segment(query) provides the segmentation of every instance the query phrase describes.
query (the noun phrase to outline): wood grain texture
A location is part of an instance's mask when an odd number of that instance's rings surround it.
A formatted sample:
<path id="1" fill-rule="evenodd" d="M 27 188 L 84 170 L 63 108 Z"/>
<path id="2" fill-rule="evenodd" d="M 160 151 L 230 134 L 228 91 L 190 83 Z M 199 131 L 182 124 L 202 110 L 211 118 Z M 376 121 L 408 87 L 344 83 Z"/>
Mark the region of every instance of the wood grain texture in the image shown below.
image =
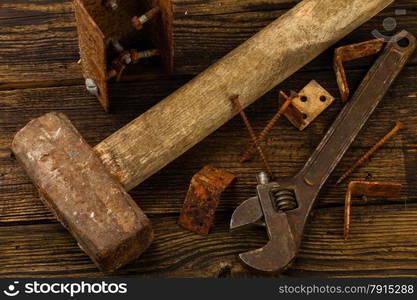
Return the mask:
<path id="1" fill-rule="evenodd" d="M 295 5 L 298 1 L 284 1 L 280 0 L 268 1 L 259 0 L 253 1 L 217 1 L 173 0 L 174 19 L 173 24 L 174 56 L 174 71 L 181 73 L 193 73 L 202 71 L 208 66 L 239 45 Z M 403 29 L 412 30 L 410 27 L 417 25 L 415 16 L 416 0 L 410 1 L 396 1 L 376 17 L 356 30 L 354 34 L 347 37 L 344 41 L 355 42 L 375 38 L 371 33 L 375 28 L 385 35 L 391 36 L 392 32 L 384 31 L 382 24 L 384 19 L 395 15 L 396 9 L 405 9 L 408 14 L 394 17 L 398 23 L 395 30 Z M 307 68 L 319 69 L 324 67 L 323 61 L 318 61 Z M 285 42 L 291 44 L 296 41 L 291 39 Z M 317 20 L 321 19 L 324 15 L 318 15 Z"/>
<path id="2" fill-rule="evenodd" d="M 17 88 L 79 84 L 83 82 L 81 70 L 78 64 L 79 54 L 75 21 L 71 0 L 3 0 L 0 4 L 0 42 L 0 89 Z M 197 74 L 233 49 L 295 5 L 297 1 L 287 0 L 257 1 L 223 1 L 217 0 L 203 1 L 176 0 L 175 7 L 177 23 L 174 30 L 177 42 L 175 52 L 176 72 L 184 74 Z M 394 16 L 398 23 L 396 30 L 405 29 L 411 32 L 417 32 L 416 0 L 398 0 L 380 14 L 356 30 L 337 45 L 352 43 L 372 38 L 371 31 L 377 29 L 388 36 L 394 33 L 383 31 L 382 22 L 386 17 L 393 16 L 396 9 L 406 9 L 407 15 Z M 331 51 L 303 68 L 304 71 L 330 69 Z M 151 73 L 156 74 L 155 70 L 149 70 L 143 66 L 124 75 L 122 80 L 137 81 Z M 347 65 L 357 68 L 366 66 L 366 60 L 362 60 Z M 411 61 L 417 63 L 417 55 Z"/>
<path id="3" fill-rule="evenodd" d="M 110 172 L 129 190 L 135 187 L 206 137 L 233 117 L 238 112 L 229 98 L 236 95 L 243 108 L 249 105 L 316 57 L 333 44 L 375 15 L 392 2 L 392 0 L 376 0 L 365 2 L 359 0 L 351 2 L 330 0 L 319 1 L 311 0 L 304 1 L 275 21 L 179 89 L 156 105 L 97 145 L 94 149 Z M 283 47 L 289 40 L 295 40 L 294 45 Z M 325 20 L 316 20 L 317 15 L 323 16 Z M 256 69 L 252 72 L 247 71 L 252 68 Z"/>
<path id="4" fill-rule="evenodd" d="M 0 22 L 3 34 L 0 39 L 0 121 L 0 277 L 27 276 L 102 276 L 64 228 L 60 225 L 42 204 L 30 180 L 12 156 L 9 147 L 14 134 L 31 119 L 52 110 L 66 113 L 89 143 L 95 145 L 191 79 L 188 75 L 171 77 L 157 74 L 137 75 L 126 78 L 127 82 L 111 85 L 110 93 L 115 105 L 112 115 L 104 113 L 99 103 L 84 91 L 80 72 L 70 68 L 48 68 L 51 62 L 67 66 L 78 58 L 75 27 L 69 1 L 55 0 L 5 0 L 0 3 Z M 417 276 L 416 244 L 417 162 L 417 71 L 416 56 L 403 71 L 339 165 L 320 194 L 314 211 L 315 215 L 307 226 L 299 257 L 295 263 L 283 276 L 334 276 L 338 277 Z M 262 246 L 265 242 L 262 228 L 230 234 L 227 228 L 232 211 L 241 201 L 254 194 L 255 173 L 263 168 L 257 157 L 242 165 L 237 162 L 250 140 L 239 117 L 235 118 L 129 193 L 149 216 L 157 234 L 155 243 L 143 258 L 112 276 L 175 277 L 251 277 L 260 275 L 242 268 L 235 254 Z M 192 175 L 209 162 L 236 174 L 238 178 L 222 197 L 212 234 L 202 238 L 179 227 L 176 223 Z M 284 118 L 279 120 L 265 149 L 277 176 L 293 175 L 305 162 L 342 107 L 339 98 L 303 132 L 299 132 Z M 353 202 L 351 236 L 347 242 L 343 241 L 343 206 L 345 185 L 334 186 L 336 179 L 366 150 L 388 131 L 398 118 L 406 126 L 348 179 L 361 180 L 399 181 L 404 185 L 401 195 L 398 199 L 372 199 L 366 204 L 355 198 Z M 256 132 L 260 131 L 277 109 L 277 89 L 298 90 L 314 78 L 336 97 L 338 92 L 334 75 L 331 69 L 332 51 L 327 51 L 246 110 Z M 403 28 L 417 34 L 415 0 L 397 0 L 393 5 L 337 44 L 342 45 L 371 38 L 370 31 L 375 28 L 381 29 L 383 18 L 394 15 L 395 8 L 407 8 L 407 16 L 396 16 L 399 30 Z M 350 86 L 354 90 L 372 63 L 374 57 L 347 64 L 347 73 Z M 68 14 L 62 27 L 68 34 L 57 39 L 54 30 L 38 30 L 45 24 L 50 24 L 61 13 Z M 252 8 L 239 12 L 234 9 L 244 1 L 223 1 L 230 13 L 222 21 L 229 22 L 249 12 Z M 17 53 L 4 50 L 25 40 L 25 34 L 31 44 L 18 47 L 27 59 L 24 64 L 12 60 Z M 256 23 L 271 12 L 259 9 Z M 256 29 L 251 22 L 243 33 L 248 36 Z M 64 56 L 56 43 L 69 43 Z M 293 1 L 281 1 L 284 9 L 292 7 Z M 17 26 L 19 32 L 11 42 L 9 32 L 15 31 Z M 225 49 L 231 46 L 222 42 L 215 48 Z M 207 49 L 194 53 L 198 56 L 204 56 Z M 30 49 L 36 49 L 38 55 L 30 55 Z M 228 36 L 232 42 L 237 30 Z M 215 0 L 206 3 L 215 6 Z M 214 34 L 218 27 L 213 27 Z"/>
<path id="5" fill-rule="evenodd" d="M 73 0 L 76 21 L 80 60 L 79 60 L 84 79 L 92 80 L 98 91 L 97 94 L 97 98 L 107 112 L 109 109 L 108 89 L 107 76 L 107 45 L 106 36 L 103 30 L 103 28 L 98 25 L 100 23 L 94 17 L 85 5 L 85 3 L 80 0 Z"/>
<path id="6" fill-rule="evenodd" d="M 280 276 L 354 277 L 359 276 L 378 277 L 417 276 L 417 243 L 417 205 L 403 205 L 376 206 L 367 204 L 367 206 L 353 206 L 352 211 L 352 225 L 350 238 L 347 242 L 343 238 L 343 210 L 340 206 L 318 210 L 307 227 L 298 257 L 293 265 Z M 203 237 L 190 232 L 178 226 L 176 216 L 164 217 L 151 216 L 156 234 L 154 242 L 149 249 L 140 259 L 109 276 L 116 277 L 255 277 L 266 276 L 247 271 L 238 260 L 237 254 L 263 245 L 266 241 L 261 227 L 230 233 L 227 227 L 229 215 L 222 214 L 217 216 L 217 221 L 211 234 Z M 29 277 L 34 276 L 57 277 L 73 276 L 92 277 L 102 277 L 88 258 L 78 247 L 70 235 L 57 223 L 48 224 L 26 225 L 0 227 L 0 277 Z"/>
<path id="7" fill-rule="evenodd" d="M 5 88 L 9 86 L 20 86 L 24 83 L 39 82 L 43 85 L 50 85 L 59 83 L 80 82 L 81 74 L 77 62 L 79 58 L 77 43 L 77 37 L 71 1 L 38 0 L 24 1 L 7 0 L 0 3 L 0 40 L 1 44 L 0 51 L 0 88 Z"/>
<path id="8" fill-rule="evenodd" d="M 0 92 L 0 102 L 5 108 L 0 113 L 2 117 L 0 141 L 0 148 L 6 152 L 16 131 L 31 119 L 52 110 L 58 110 L 67 114 L 82 135 L 92 146 L 135 117 L 136 112 L 144 112 L 161 98 L 185 82 L 187 78 L 175 80 L 167 79 L 155 87 L 153 81 L 134 83 L 124 83 L 116 88 L 118 102 L 117 113 L 108 115 L 101 111 L 100 106 L 93 97 L 85 95 L 82 86 L 7 91 Z M 417 107 L 414 102 L 417 98 L 414 85 L 408 84 L 417 78 L 417 70 L 413 67 L 408 67 L 402 73 L 343 159 L 324 188 L 317 204 L 320 207 L 332 205 L 342 205 L 346 185 L 334 186 L 335 181 L 350 165 L 356 159 L 390 129 L 396 119 L 402 120 L 405 127 L 369 160 L 363 167 L 358 169 L 350 178 L 359 180 L 371 176 L 373 181 L 396 180 L 405 184 L 401 200 L 413 201 L 417 188 L 412 162 L 417 145 Z M 224 193 L 219 209 L 223 212 L 230 212 L 243 200 L 254 193 L 255 172 L 262 170 L 262 164 L 256 155 L 248 163 L 239 164 L 240 154 L 251 141 L 240 118 L 236 117 L 178 159 L 131 191 L 131 195 L 147 213 L 157 214 L 178 213 L 182 205 L 190 179 L 203 165 L 210 163 L 234 173 L 238 178 L 231 188 Z M 277 177 L 283 177 L 293 174 L 298 171 L 312 152 L 342 107 L 341 100 L 337 100 L 304 131 L 300 132 L 284 118 L 279 121 L 270 134 L 270 145 L 264 148 Z M 5 223 L 22 222 L 53 219 L 51 215 L 42 206 L 30 181 L 14 159 L 6 155 L 1 158 L 0 184 L 2 201 L 0 201 L 0 220 Z M 256 131 L 260 131 L 278 107 L 276 89 L 248 108 L 247 113 Z M 278 87 L 285 90 L 296 89 L 309 81 L 310 74 L 295 74 Z M 333 72 L 323 72 L 314 77 L 334 95 L 338 91 Z M 366 72 L 361 70 L 350 73 L 353 87 Z"/>

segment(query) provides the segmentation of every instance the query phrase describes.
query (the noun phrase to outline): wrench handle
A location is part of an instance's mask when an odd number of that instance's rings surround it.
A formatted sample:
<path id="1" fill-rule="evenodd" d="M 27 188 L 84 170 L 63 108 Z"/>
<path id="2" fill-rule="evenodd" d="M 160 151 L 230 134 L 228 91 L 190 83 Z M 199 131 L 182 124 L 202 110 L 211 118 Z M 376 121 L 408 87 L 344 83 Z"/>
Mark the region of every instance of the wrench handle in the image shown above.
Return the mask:
<path id="1" fill-rule="evenodd" d="M 300 172 L 300 174 L 308 185 L 316 187 L 320 189 L 341 159 L 367 120 L 386 93 L 388 89 L 416 48 L 416 40 L 414 36 L 406 31 L 402 31 L 391 38 L 383 52 L 370 70 L 352 98 L 345 106 L 330 128 L 325 136 L 303 168 Z M 405 43 L 400 45 L 400 40 Z"/>

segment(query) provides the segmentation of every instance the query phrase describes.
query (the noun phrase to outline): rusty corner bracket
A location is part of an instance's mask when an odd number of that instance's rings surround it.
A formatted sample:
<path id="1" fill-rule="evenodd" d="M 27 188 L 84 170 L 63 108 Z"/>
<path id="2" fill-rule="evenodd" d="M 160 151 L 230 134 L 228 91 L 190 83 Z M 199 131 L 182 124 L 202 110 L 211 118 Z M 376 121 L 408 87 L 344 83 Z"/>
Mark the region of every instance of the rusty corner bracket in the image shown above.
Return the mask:
<path id="1" fill-rule="evenodd" d="M 344 226 L 344 239 L 347 240 L 348 238 L 350 227 L 350 220 L 351 200 L 352 196 L 356 195 L 359 196 L 390 197 L 395 197 L 399 195 L 402 187 L 401 183 L 381 182 L 353 181 L 351 181 L 348 185 L 345 200 Z"/>
<path id="2" fill-rule="evenodd" d="M 98 98 L 105 111 L 109 111 L 110 105 L 108 97 L 108 81 L 113 78 L 119 79 L 123 71 L 129 65 L 136 63 L 141 59 L 156 56 L 160 56 L 166 71 L 172 72 L 172 12 L 171 1 L 157 0 L 94 1 L 80 0 L 73 0 L 77 28 L 81 70 L 86 83 L 87 91 Z M 156 49 L 133 49 L 137 47 L 141 48 L 140 41 L 150 41 Z M 142 29 L 139 25 L 147 24 Z"/>
<path id="3" fill-rule="evenodd" d="M 285 117 L 297 128 L 301 131 L 303 130 L 312 122 L 333 102 L 335 98 L 327 91 L 316 81 L 312 80 L 293 98 L 291 103 L 284 113 Z M 283 103 L 282 97 L 279 102 Z"/>
<path id="4" fill-rule="evenodd" d="M 335 50 L 334 59 L 333 65 L 336 76 L 337 82 L 339 88 L 341 100 L 345 102 L 348 100 L 350 92 L 347 81 L 346 73 L 344 67 L 343 63 L 365 57 L 373 55 L 381 51 L 384 43 L 384 39 L 374 39 L 367 41 L 363 42 L 344 46 L 340 47 Z"/>
<path id="5" fill-rule="evenodd" d="M 204 235 L 209 233 L 214 221 L 215 212 L 219 204 L 221 193 L 231 184 L 235 177 L 233 174 L 217 168 L 207 165 L 192 177 L 191 181 L 183 207 L 181 211 L 178 223 L 183 227 L 198 234 Z"/>

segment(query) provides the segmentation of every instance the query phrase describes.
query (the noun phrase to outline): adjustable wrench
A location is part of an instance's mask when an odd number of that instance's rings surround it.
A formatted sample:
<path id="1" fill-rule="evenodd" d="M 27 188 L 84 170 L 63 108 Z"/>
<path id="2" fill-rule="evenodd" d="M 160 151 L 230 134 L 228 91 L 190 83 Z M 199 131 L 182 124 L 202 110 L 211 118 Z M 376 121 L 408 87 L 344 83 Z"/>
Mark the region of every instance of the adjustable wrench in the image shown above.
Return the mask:
<path id="1" fill-rule="evenodd" d="M 247 265 L 258 270 L 268 272 L 278 272 L 287 268 L 295 258 L 299 248 L 304 228 L 310 211 L 321 188 L 365 123 L 387 91 L 390 86 L 416 48 L 416 38 L 405 30 L 390 39 L 383 52 L 371 68 L 352 98 L 344 107 L 312 155 L 298 174 L 292 177 L 270 183 L 265 173 L 258 174 L 257 196 L 252 197 L 244 201 L 234 212 L 231 219 L 230 228 L 234 229 L 253 224 L 264 218 L 264 222 L 268 231 L 269 242 L 262 248 L 243 253 L 238 256 Z"/>

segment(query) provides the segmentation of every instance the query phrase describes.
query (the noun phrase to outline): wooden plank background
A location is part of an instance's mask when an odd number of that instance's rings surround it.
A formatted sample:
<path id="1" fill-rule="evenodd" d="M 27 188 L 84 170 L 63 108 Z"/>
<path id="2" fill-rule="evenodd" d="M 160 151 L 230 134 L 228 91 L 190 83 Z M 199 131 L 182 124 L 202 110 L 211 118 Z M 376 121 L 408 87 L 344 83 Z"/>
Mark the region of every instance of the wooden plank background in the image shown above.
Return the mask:
<path id="1" fill-rule="evenodd" d="M 143 112 L 190 79 L 200 70 L 281 14 L 298 2 L 289 0 L 273 1 L 216 1 L 176 1 L 178 15 L 186 7 L 188 17 L 178 18 L 177 40 L 190 43 L 178 56 L 179 74 L 168 76 L 156 71 L 125 77 L 123 82 L 111 85 L 112 114 L 106 114 L 96 99 L 86 93 L 77 60 L 78 56 L 77 39 L 71 3 L 67 0 L 3 0 L 0 4 L 0 277 L 102 276 L 72 238 L 41 203 L 31 182 L 11 154 L 9 147 L 15 132 L 31 119 L 52 110 L 66 113 L 90 144 L 95 144 Z M 355 276 L 417 276 L 417 67 L 417 55 L 414 55 L 343 159 L 319 195 L 311 221 L 307 226 L 297 261 L 282 276 L 350 277 Z M 266 241 L 264 229 L 258 228 L 229 233 L 228 225 L 233 209 L 246 198 L 254 194 L 256 172 L 262 170 L 262 165 L 257 157 L 244 165 L 238 162 L 241 151 L 250 140 L 240 119 L 237 117 L 131 192 L 132 196 L 150 217 L 154 225 L 156 237 L 152 246 L 140 259 L 110 276 L 155 277 L 251 277 L 260 275 L 243 267 L 237 259 L 237 254 L 263 245 Z M 207 163 L 229 170 L 237 175 L 237 180 L 223 196 L 212 232 L 207 236 L 198 236 L 179 227 L 176 222 L 192 175 Z M 338 98 L 324 113 L 302 133 L 283 118 L 273 130 L 266 153 L 277 176 L 292 175 L 303 165 L 343 106 Z M 352 174 L 350 179 L 400 182 L 404 185 L 401 196 L 395 199 L 373 199 L 366 203 L 354 199 L 350 240 L 344 241 L 342 235 L 344 195 L 347 183 L 336 186 L 335 181 L 351 163 L 390 129 L 400 119 L 406 127 L 393 138 L 365 165 Z M 277 109 L 277 90 L 299 90 L 313 78 L 338 97 L 336 81 L 331 67 L 332 53 L 332 48 L 247 109 L 247 113 L 258 133 Z M 382 23 L 387 16 L 395 16 L 397 29 L 405 29 L 417 35 L 417 0 L 398 0 L 394 4 L 341 41 L 338 45 L 372 39 L 371 31 L 376 28 L 385 34 L 393 34 L 383 30 Z M 356 87 L 373 62 L 373 57 L 348 64 L 349 85 Z M 394 15 L 397 8 L 406 9 L 406 16 Z M 206 30 L 206 35 L 197 35 L 195 27 Z M 214 9 L 219 2 L 223 4 L 219 10 Z M 216 12 L 211 17 L 206 11 Z"/>

